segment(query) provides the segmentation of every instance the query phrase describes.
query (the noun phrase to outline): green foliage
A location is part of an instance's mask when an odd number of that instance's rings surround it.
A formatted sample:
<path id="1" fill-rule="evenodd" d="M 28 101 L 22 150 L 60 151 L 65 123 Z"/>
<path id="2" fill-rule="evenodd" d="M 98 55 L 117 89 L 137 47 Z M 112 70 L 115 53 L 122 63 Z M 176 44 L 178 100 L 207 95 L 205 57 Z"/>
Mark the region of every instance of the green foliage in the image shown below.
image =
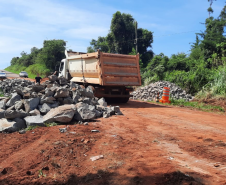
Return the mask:
<path id="1" fill-rule="evenodd" d="M 30 54 L 28 54 L 23 51 L 21 53 L 21 57 L 16 57 L 12 58 L 11 62 L 11 66 L 7 67 L 5 70 L 15 73 L 19 74 L 22 71 L 26 71 L 28 74 L 29 78 L 33 78 L 38 75 L 36 74 L 39 73 L 43 78 L 51 72 L 55 71 L 55 66 L 58 66 L 60 62 L 65 56 L 64 54 L 66 42 L 62 40 L 45 40 L 43 43 L 43 48 L 39 49 L 35 47 L 31 48 L 31 50 Z"/>
<path id="2" fill-rule="evenodd" d="M 98 39 L 97 40 L 93 39 L 90 43 L 91 47 L 90 45 L 87 49 L 87 52 L 94 52 L 98 50 L 98 49 L 104 52 L 114 53 L 125 54 L 129 54 L 134 51 L 133 50 L 135 46 L 134 44 L 135 36 L 135 21 L 133 17 L 129 14 L 125 14 L 118 11 L 113 15 L 111 22 L 110 30 L 109 34 L 105 37 L 98 37 Z M 140 64 L 141 64 L 145 67 L 150 59 L 153 58 L 153 51 L 149 48 L 153 47 L 151 45 L 153 42 L 153 33 L 145 29 L 139 28 L 137 29 L 138 47 L 138 51 L 140 54 L 141 61 Z"/>
<path id="3" fill-rule="evenodd" d="M 221 112 L 225 112 L 224 108 L 223 108 L 219 106 L 215 106 L 207 104 L 201 103 L 195 101 L 191 102 L 186 101 L 183 99 L 176 100 L 174 99 L 170 99 L 171 103 L 170 105 L 181 106 L 189 107 L 194 108 L 205 111 L 211 111 L 216 110 Z"/>
<path id="4" fill-rule="evenodd" d="M 197 93 L 196 98 L 202 99 L 211 98 L 221 98 L 225 99 L 226 97 L 226 65 L 224 66 L 222 66 L 218 69 L 213 77 L 213 80 L 208 83 L 204 86 L 203 86 L 202 90 Z"/>
<path id="5" fill-rule="evenodd" d="M 50 70 L 54 71 L 55 70 L 55 66 L 57 66 L 59 65 L 61 60 L 66 57 L 65 56 L 64 52 L 65 50 L 66 42 L 62 40 L 45 40 L 43 44 L 43 46 L 42 50 L 38 53 L 37 57 L 36 62 L 37 63 L 44 65 Z"/>
<path id="6" fill-rule="evenodd" d="M 41 126 L 29 126 L 24 130 L 28 131 L 33 130 Z"/>
<path id="7" fill-rule="evenodd" d="M 4 94 L 1 88 L 0 90 L 0 97 L 4 97 Z"/>
<path id="8" fill-rule="evenodd" d="M 188 92 L 192 94 L 198 93 L 197 97 L 214 97 L 218 96 L 222 97 L 226 97 L 225 87 L 226 81 L 226 68 L 224 67 L 226 64 L 226 39 L 224 35 L 223 35 L 226 24 L 226 7 L 225 5 L 219 17 L 217 18 L 210 17 L 206 19 L 205 24 L 206 28 L 204 32 L 196 34 L 196 38 L 195 42 L 191 46 L 191 52 L 189 56 L 183 53 L 174 54 L 169 58 L 163 54 L 155 55 L 148 63 L 146 68 L 141 71 L 142 78 L 142 82 L 146 85 L 152 82 L 162 80 L 169 81 L 175 83 L 179 86 L 184 89 Z M 209 0 L 210 4 L 209 13 L 214 12 L 211 6 L 214 0 Z"/>
<path id="9" fill-rule="evenodd" d="M 59 125 L 59 124 L 54 122 L 52 123 L 45 123 L 45 125 L 46 127 L 50 127 Z"/>

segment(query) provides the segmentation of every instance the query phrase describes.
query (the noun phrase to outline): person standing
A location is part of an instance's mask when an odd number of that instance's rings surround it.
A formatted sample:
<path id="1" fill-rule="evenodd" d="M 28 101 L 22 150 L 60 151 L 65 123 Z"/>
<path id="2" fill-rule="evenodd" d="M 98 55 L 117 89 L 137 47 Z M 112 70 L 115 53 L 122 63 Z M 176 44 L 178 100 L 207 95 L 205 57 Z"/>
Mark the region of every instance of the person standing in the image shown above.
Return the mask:
<path id="1" fill-rule="evenodd" d="M 39 75 L 38 73 L 36 77 L 35 76 L 36 84 L 40 85 L 41 79 L 42 79 Z"/>

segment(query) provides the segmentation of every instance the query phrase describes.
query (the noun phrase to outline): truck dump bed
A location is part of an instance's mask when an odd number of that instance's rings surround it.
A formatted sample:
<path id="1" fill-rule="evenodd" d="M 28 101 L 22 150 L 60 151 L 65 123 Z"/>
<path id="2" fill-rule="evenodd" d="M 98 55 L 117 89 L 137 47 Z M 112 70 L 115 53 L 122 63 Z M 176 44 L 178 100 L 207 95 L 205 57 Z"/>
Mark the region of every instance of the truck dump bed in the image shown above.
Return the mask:
<path id="1" fill-rule="evenodd" d="M 104 86 L 141 86 L 141 81 L 139 65 L 139 55 L 125 55 L 119 54 L 103 53 L 99 51 L 98 52 L 92 53 L 83 54 L 79 53 L 73 53 L 67 52 L 65 53 L 68 61 L 68 67 L 69 72 L 72 77 L 71 81 L 78 82 L 84 82 L 94 84 L 98 84 Z"/>

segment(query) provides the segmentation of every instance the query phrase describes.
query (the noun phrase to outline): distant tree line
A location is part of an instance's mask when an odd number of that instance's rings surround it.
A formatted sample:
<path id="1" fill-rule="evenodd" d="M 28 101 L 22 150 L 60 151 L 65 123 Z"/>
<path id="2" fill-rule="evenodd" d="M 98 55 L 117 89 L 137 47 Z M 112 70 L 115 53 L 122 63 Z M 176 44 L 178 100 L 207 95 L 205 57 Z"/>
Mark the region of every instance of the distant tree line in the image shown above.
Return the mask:
<path id="1" fill-rule="evenodd" d="M 52 71 L 54 71 L 56 66 L 59 66 L 60 61 L 64 58 L 65 58 L 65 54 L 64 54 L 66 43 L 64 40 L 45 40 L 43 43 L 43 48 L 39 49 L 35 47 L 31 48 L 31 52 L 29 54 L 25 52 L 21 52 L 21 57 L 16 57 L 12 58 L 11 63 L 11 68 L 15 69 L 25 70 L 25 69 L 33 74 L 38 73 L 44 75 Z"/>

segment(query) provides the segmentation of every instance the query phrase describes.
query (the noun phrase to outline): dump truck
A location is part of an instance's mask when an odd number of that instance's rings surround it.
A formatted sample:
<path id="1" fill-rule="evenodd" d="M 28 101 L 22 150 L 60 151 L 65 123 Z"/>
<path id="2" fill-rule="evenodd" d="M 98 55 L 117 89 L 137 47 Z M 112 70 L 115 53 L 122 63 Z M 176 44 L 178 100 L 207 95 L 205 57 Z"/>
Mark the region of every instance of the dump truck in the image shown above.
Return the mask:
<path id="1" fill-rule="evenodd" d="M 129 100 L 130 96 L 130 91 L 132 91 L 134 86 L 141 86 L 141 80 L 139 64 L 139 54 L 135 55 L 114 54 L 110 53 L 104 53 L 98 50 L 97 52 L 91 53 L 86 53 L 67 51 L 65 51 L 66 58 L 60 62 L 59 73 L 59 77 L 62 76 L 71 81 L 86 86 L 91 86 L 94 92 L 94 96 L 99 98 L 103 97 L 109 100 L 117 100 L 118 102 L 125 103 Z"/>

